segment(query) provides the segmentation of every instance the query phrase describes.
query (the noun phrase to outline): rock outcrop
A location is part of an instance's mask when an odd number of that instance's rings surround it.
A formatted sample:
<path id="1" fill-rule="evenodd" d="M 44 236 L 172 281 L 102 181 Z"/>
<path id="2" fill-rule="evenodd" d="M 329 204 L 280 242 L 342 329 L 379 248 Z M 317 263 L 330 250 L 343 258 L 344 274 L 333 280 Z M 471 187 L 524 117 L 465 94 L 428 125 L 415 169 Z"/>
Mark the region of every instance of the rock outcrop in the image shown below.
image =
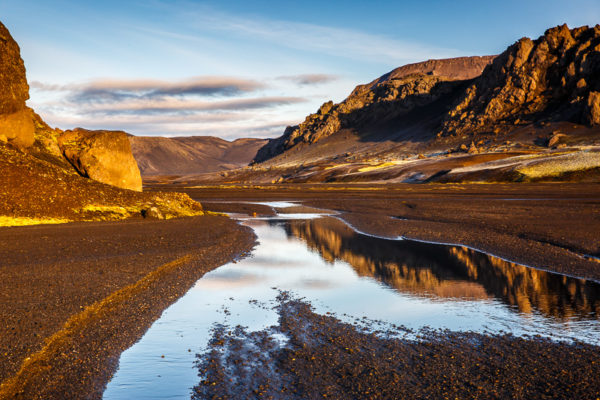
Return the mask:
<path id="1" fill-rule="evenodd" d="M 103 183 L 109 184 L 120 188 L 141 191 L 142 187 L 141 176 L 136 162 L 132 154 L 130 144 L 126 133 L 121 131 L 106 131 L 102 130 L 92 131 L 79 128 L 73 130 L 65 131 L 58 139 L 58 144 L 64 155 L 80 174 Z"/>
<path id="2" fill-rule="evenodd" d="M 563 25 L 548 30 L 537 40 L 522 38 L 497 57 L 472 84 L 445 118 L 439 136 L 494 132 L 516 125 L 538 122 L 568 121 L 588 125 L 600 125 L 600 25 L 590 28 L 586 26 L 573 29 Z"/>
<path id="3" fill-rule="evenodd" d="M 476 77 L 494 59 L 493 55 L 484 57 L 468 57 L 440 60 L 431 60 L 398 68 L 367 84 L 356 87 L 349 97 L 339 104 L 331 102 L 324 103 L 316 113 L 308 116 L 300 125 L 287 128 L 281 137 L 273 140 L 259 150 L 254 160 L 255 164 L 267 160 L 301 143 L 314 143 L 343 129 L 356 129 L 374 122 L 380 123 L 398 117 L 418 107 L 422 107 L 450 94 L 462 85 L 463 80 Z"/>
<path id="4" fill-rule="evenodd" d="M 409 64 L 399 67 L 367 84 L 357 86 L 353 92 L 355 94 L 373 89 L 380 83 L 391 80 L 404 78 L 411 75 L 426 75 L 444 77 L 451 80 L 469 80 L 477 77 L 482 73 L 483 69 L 493 61 L 496 56 L 472 56 L 470 57 L 460 57 L 448 59 L 429 60 L 417 63 Z"/>
<path id="5" fill-rule="evenodd" d="M 34 125 L 32 119 L 32 111 L 24 104 L 29 97 L 29 87 L 27 82 L 24 63 L 20 55 L 20 49 L 5 26 L 0 22 L 0 142 L 9 142 L 17 147 L 24 148 L 31 146 L 34 141 Z"/>

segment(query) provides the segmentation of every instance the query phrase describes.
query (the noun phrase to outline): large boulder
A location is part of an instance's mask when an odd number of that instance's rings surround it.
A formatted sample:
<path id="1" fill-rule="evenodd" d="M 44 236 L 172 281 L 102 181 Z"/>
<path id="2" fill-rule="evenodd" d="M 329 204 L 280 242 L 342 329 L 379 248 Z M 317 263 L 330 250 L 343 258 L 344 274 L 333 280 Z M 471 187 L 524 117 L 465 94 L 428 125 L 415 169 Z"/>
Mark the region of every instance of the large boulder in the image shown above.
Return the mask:
<path id="1" fill-rule="evenodd" d="M 76 169 L 82 175 L 101 182 L 121 188 L 138 191 L 142 191 L 142 182 L 140 172 L 131 151 L 130 144 L 126 133 L 121 131 L 108 131 L 102 130 L 94 131 L 78 128 L 74 130 L 65 131 L 58 139 L 59 146 L 65 157 Z"/>
<path id="2" fill-rule="evenodd" d="M 20 54 L 20 48 L 4 25 L 0 22 L 0 142 L 9 142 L 20 148 L 31 146 L 34 142 L 34 125 L 32 120 L 33 116 L 31 110 L 24 104 L 29 97 L 29 87 L 26 78 L 25 66 Z"/>

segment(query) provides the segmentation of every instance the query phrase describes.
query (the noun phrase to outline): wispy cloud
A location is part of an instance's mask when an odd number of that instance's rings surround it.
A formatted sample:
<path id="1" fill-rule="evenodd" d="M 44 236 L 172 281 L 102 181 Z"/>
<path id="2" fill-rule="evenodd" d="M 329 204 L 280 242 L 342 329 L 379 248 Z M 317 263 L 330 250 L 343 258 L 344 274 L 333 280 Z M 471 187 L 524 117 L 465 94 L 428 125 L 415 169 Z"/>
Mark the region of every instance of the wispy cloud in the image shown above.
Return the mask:
<path id="1" fill-rule="evenodd" d="M 316 85 L 328 83 L 333 82 L 339 79 L 339 76 L 331 74 L 299 74 L 297 75 L 280 76 L 275 79 L 291 82 L 301 86 Z"/>
<path id="2" fill-rule="evenodd" d="M 159 12 L 166 23 L 150 23 L 146 20 L 134 19 L 111 25 L 127 43 L 136 43 L 136 48 L 112 46 L 94 63 L 103 67 L 93 75 L 80 74 L 81 83 L 51 84 L 43 82 L 43 76 L 32 83 L 32 105 L 51 123 L 64 128 L 79 126 L 98 128 L 124 129 L 136 134 L 216 134 L 226 137 L 245 136 L 268 137 L 280 136 L 286 126 L 298 123 L 324 101 L 332 98 L 338 101 L 363 79 L 361 74 L 377 65 L 375 74 L 390 66 L 395 67 L 407 62 L 458 55 L 453 49 L 442 49 L 355 29 L 305 23 L 254 16 L 229 14 L 190 2 L 179 2 L 179 7 L 173 7 L 171 2 L 156 0 L 148 6 L 165 5 Z M 162 79 L 123 79 L 123 74 L 130 76 L 156 76 Z M 92 79 L 100 72 L 120 79 Z M 89 51 L 88 57 L 100 57 L 96 51 Z M 207 74 L 184 79 L 177 78 L 196 74 Z M 344 68 L 351 64 L 363 67 Z M 367 82 L 376 76 L 368 75 Z"/>
<path id="3" fill-rule="evenodd" d="M 243 17 L 219 12 L 202 7 L 194 12 L 186 11 L 187 19 L 191 25 L 200 31 L 206 30 L 227 32 L 244 37 L 252 37 L 279 46 L 300 50 L 322 53 L 328 56 L 334 56 L 363 61 L 368 58 L 378 62 L 395 64 L 425 60 L 431 58 L 442 58 L 463 55 L 458 49 L 441 48 L 414 41 L 402 40 L 383 35 L 353 29 L 290 21 L 269 19 L 258 17 Z"/>
<path id="4" fill-rule="evenodd" d="M 220 101 L 194 101 L 172 98 L 150 99 L 138 99 L 116 102 L 109 104 L 102 103 L 80 108 L 81 112 L 87 114 L 155 114 L 168 113 L 183 114 L 187 115 L 194 112 L 235 110 L 239 111 L 244 110 L 276 107 L 277 106 L 301 103 L 307 101 L 303 98 L 297 97 L 275 96 L 273 97 L 245 98 Z"/>
<path id="5" fill-rule="evenodd" d="M 195 77 L 180 81 L 173 82 L 157 80 L 99 80 L 85 83 L 61 85 L 43 83 L 36 81 L 31 83 L 32 88 L 44 91 L 61 91 L 72 92 L 73 99 L 79 102 L 96 102 L 113 101 L 128 98 L 139 98 L 150 99 L 168 96 L 186 96 L 190 95 L 207 96 L 233 96 L 266 88 L 265 84 L 254 80 L 231 77 Z"/>
<path id="6" fill-rule="evenodd" d="M 57 114 L 46 113 L 45 118 L 53 124 L 66 128 L 83 127 L 91 129 L 105 129 L 122 130 L 137 135 L 183 136 L 196 135 L 203 135 L 216 136 L 231 140 L 242 137 L 271 138 L 282 134 L 286 126 L 295 124 L 297 121 L 264 118 L 250 111 L 248 112 L 230 112 L 207 114 L 196 114 L 183 117 L 179 115 L 152 114 L 84 115 L 68 115 L 62 112 Z"/>
<path id="7" fill-rule="evenodd" d="M 73 83 L 60 85 L 36 81 L 31 83 L 32 90 L 46 96 L 42 101 L 34 105 L 51 124 L 64 128 L 80 126 L 96 129 L 117 129 L 136 134 L 156 134 L 169 136 L 184 135 L 215 135 L 230 139 L 242 136 L 269 137 L 280 135 L 289 121 L 280 121 L 278 114 L 281 108 L 308 102 L 307 98 L 297 96 L 263 95 L 263 88 L 270 88 L 266 83 L 249 79 L 202 77 L 173 82 L 152 80 L 96 80 L 84 83 Z"/>

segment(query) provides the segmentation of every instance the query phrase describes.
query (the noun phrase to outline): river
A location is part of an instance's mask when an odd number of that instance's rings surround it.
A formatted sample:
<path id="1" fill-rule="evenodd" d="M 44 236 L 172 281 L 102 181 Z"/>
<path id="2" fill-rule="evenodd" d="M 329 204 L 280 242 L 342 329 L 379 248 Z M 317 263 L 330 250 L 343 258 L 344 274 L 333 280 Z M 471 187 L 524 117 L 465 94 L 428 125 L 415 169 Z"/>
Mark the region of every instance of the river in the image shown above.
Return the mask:
<path id="1" fill-rule="evenodd" d="M 204 275 L 187 294 L 170 306 L 137 343 L 121 355 L 118 370 L 104 393 L 104 399 L 189 399 L 191 388 L 199 382 L 195 366 L 196 354 L 203 351 L 216 323 L 231 326 L 242 325 L 251 330 L 260 330 L 277 323 L 277 312 L 273 309 L 277 295 L 284 289 L 311 303 L 317 313 L 331 313 L 348 322 L 364 318 L 386 324 L 394 324 L 417 330 L 423 327 L 489 333 L 511 333 L 515 335 L 539 335 L 558 340 L 577 340 L 598 345 L 600 341 L 600 284 L 543 271 L 516 264 L 464 247 L 431 244 L 407 240 L 382 239 L 359 233 L 334 216 L 313 214 L 281 214 L 275 217 L 254 218 L 240 215 L 234 216 L 255 231 L 259 242 L 251 256 L 222 266 Z"/>

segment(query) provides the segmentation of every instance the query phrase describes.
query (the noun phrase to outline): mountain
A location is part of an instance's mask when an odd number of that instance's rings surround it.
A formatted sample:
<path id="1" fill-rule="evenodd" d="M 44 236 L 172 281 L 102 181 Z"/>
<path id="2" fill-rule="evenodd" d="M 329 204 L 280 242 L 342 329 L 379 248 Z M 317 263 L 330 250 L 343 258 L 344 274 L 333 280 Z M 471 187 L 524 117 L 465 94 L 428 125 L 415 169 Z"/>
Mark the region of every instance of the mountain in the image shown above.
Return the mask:
<path id="1" fill-rule="evenodd" d="M 302 154 L 309 159 L 345 152 L 363 152 L 369 147 L 378 151 L 389 146 L 356 145 L 355 143 L 420 140 L 428 129 L 429 121 L 424 121 L 427 114 L 432 115 L 440 114 L 454 96 L 464 88 L 464 81 L 479 76 L 485 67 L 493 61 L 494 55 L 484 57 L 466 57 L 438 60 L 432 60 L 400 67 L 365 85 L 358 85 L 347 99 L 337 105 L 330 102 L 324 103 L 316 113 L 308 116 L 303 123 L 293 127 L 288 127 L 280 138 L 272 140 L 260 150 L 254 160 L 255 163 L 267 161 L 293 149 L 297 151 L 329 137 L 340 136 L 341 143 L 331 140 L 325 145 Z"/>
<path id="2" fill-rule="evenodd" d="M 169 138 L 161 137 L 143 137 L 130 135 L 129 139 L 134 157 L 143 176 L 174 175 L 184 175 L 227 170 L 246 166 L 255 156 L 258 150 L 266 144 L 267 140 L 259 139 L 238 139 L 231 142 L 216 137 L 204 136 L 180 137 Z"/>
<path id="3" fill-rule="evenodd" d="M 232 171 L 220 176 L 205 174 L 195 181 L 276 183 L 327 182 L 363 182 L 568 181 L 600 181 L 600 26 L 569 29 L 566 25 L 550 28 L 538 39 L 521 38 L 498 56 L 472 57 L 428 61 L 400 67 L 367 84 L 357 86 L 342 103 L 327 102 L 297 126 L 287 127 L 282 136 L 271 140 L 259 150 L 250 167 Z"/>

